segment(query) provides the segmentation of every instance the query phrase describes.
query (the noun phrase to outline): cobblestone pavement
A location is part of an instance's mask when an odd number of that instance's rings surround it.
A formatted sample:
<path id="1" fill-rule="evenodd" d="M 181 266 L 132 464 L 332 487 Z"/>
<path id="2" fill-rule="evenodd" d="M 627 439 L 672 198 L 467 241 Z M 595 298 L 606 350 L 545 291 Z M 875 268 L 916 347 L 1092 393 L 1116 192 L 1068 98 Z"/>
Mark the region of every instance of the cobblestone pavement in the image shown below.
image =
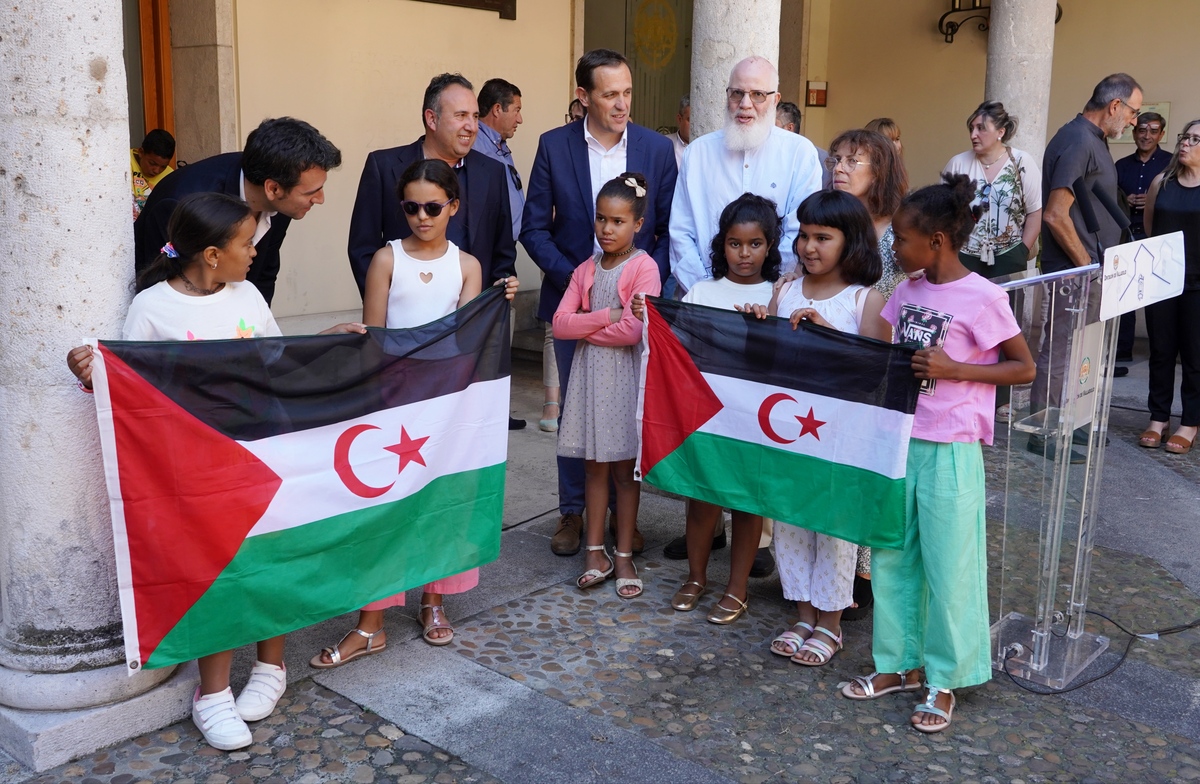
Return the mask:
<path id="1" fill-rule="evenodd" d="M 694 613 L 676 613 L 667 604 L 683 575 L 681 563 L 662 560 L 659 549 L 677 525 L 682 506 L 665 515 L 655 541 L 637 563 L 646 582 L 646 594 L 632 602 L 618 599 L 610 582 L 585 593 L 560 576 L 538 584 L 523 584 L 506 599 L 479 603 L 462 616 L 454 644 L 433 654 L 433 661 L 466 665 L 609 728 L 590 739 L 618 747 L 624 733 L 736 782 L 989 782 L 1009 784 L 1057 781 L 1134 782 L 1200 782 L 1200 726 L 1164 730 L 1168 722 L 1141 722 L 1122 704 L 1060 696 L 1035 696 L 999 674 L 982 687 L 960 690 L 952 729 L 925 737 L 908 727 L 915 695 L 893 695 L 874 702 L 848 702 L 837 693 L 840 682 L 871 670 L 871 621 L 845 623 L 845 648 L 824 668 L 801 667 L 770 653 L 769 641 L 794 619 L 774 577 L 753 582 L 749 614 L 731 626 L 708 625 L 703 617 L 719 596 L 719 579 Z M 79 784 L 309 782 L 494 782 L 487 755 L 453 754 L 308 678 L 290 685 L 275 715 L 253 726 L 255 745 L 232 755 L 207 748 L 189 720 L 38 775 L 10 762 L 0 767 L 0 784 Z M 1159 562 L 1143 555 L 1100 547 L 1095 552 L 1090 606 L 1139 631 L 1166 627 L 1200 618 L 1200 599 Z M 1140 667 L 1159 683 L 1127 698 L 1139 706 L 1177 696 L 1200 717 L 1200 629 L 1155 640 L 1137 640 L 1118 675 L 1074 694 L 1115 687 L 1124 671 Z M 993 498 L 988 542 L 992 612 L 1034 601 L 1035 586 L 1022 577 L 1038 559 L 1038 526 L 1017 521 L 1001 526 Z M 1170 468 L 1186 493 L 1200 486 L 1200 454 L 1179 457 L 1143 449 L 1132 456 Z M 1037 459 L 1008 460 L 1010 485 L 1020 495 L 1035 496 L 1043 467 Z M 1111 438 L 1134 439 L 1143 425 L 1142 414 L 1113 410 Z M 1088 629 L 1112 637 L 1112 650 L 1098 664 L 1110 667 L 1126 644 L 1124 635 L 1100 619 L 1089 615 Z M 506 535 L 552 533 L 553 520 L 543 517 Z M 532 412 L 542 401 L 536 375 L 530 375 L 523 393 Z M 1000 449 L 987 454 L 988 474 L 994 482 L 1006 461 Z M 721 575 L 728 550 L 715 553 L 712 573 Z M 640 781 L 670 781 L 648 768 Z M 544 547 L 528 556 L 531 561 L 550 558 Z M 1125 501 L 1148 504 L 1149 490 Z M 679 504 L 661 497 L 647 507 Z M 546 435 L 544 447 L 550 460 L 553 438 Z M 419 676 L 437 679 L 436 668 Z M 1062 564 L 1072 561 L 1069 543 Z M 523 727 L 508 728 L 516 740 Z"/>

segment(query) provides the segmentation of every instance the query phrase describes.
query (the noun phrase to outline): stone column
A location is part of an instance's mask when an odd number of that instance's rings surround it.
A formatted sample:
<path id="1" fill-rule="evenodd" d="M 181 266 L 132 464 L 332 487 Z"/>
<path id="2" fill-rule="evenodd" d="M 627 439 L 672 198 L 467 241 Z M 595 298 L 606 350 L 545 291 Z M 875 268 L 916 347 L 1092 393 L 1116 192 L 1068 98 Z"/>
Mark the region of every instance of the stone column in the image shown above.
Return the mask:
<path id="1" fill-rule="evenodd" d="M 0 150 L 0 237 L 0 423 L 0 682 L 0 745 L 24 763 L 40 770 L 169 721 L 179 708 L 158 715 L 139 705 L 131 716 L 113 708 L 82 709 L 129 700 L 172 675 L 169 669 L 129 675 L 124 659 L 108 501 L 100 460 L 94 402 L 77 388 L 65 364 L 66 352 L 87 337 L 118 335 L 131 292 L 132 234 L 127 93 L 124 74 L 121 0 L 32 0 L 6 4 L 0 15 Z"/>
<path id="2" fill-rule="evenodd" d="M 1040 163 L 1046 142 L 1049 99 L 1051 85 L 1056 4 L 1055 0 L 993 0 L 989 25 L 987 67 L 985 93 L 987 100 L 1000 100 L 1008 112 L 1019 119 L 1019 127 L 1013 143 Z"/>
<path id="3" fill-rule="evenodd" d="M 237 131 L 236 68 L 234 48 L 234 0 L 171 0 L 169 7 L 170 17 L 177 153 L 178 159 L 194 162 L 220 153 L 241 150 L 242 144 Z M 249 122 L 251 128 L 256 127 L 261 118 L 252 118 Z"/>
<path id="4" fill-rule="evenodd" d="M 693 15 L 693 49 L 691 67 L 692 138 L 721 128 L 725 121 L 725 90 L 732 67 L 739 61 L 751 55 L 762 56 L 778 66 L 781 0 L 695 0 Z"/>

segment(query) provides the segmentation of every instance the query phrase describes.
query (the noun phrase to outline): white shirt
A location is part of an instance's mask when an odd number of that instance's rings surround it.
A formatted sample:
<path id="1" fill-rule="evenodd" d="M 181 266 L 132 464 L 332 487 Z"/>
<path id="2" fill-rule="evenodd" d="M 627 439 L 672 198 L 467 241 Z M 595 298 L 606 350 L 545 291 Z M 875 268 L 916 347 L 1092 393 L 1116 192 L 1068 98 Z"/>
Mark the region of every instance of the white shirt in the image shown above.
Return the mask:
<path id="1" fill-rule="evenodd" d="M 206 340 L 263 337 L 275 337 L 281 334 L 268 306 L 256 287 L 250 282 L 231 282 L 210 296 L 190 296 L 174 290 L 167 281 L 162 281 L 136 295 L 130 304 L 121 339 L 137 341 L 186 340 Z"/>
<path id="2" fill-rule="evenodd" d="M 277 211 L 264 211 L 259 214 L 252 242 L 255 246 L 271 228 L 271 220 L 273 216 L 277 214 Z M 244 172 L 240 172 L 239 179 L 239 195 L 242 201 L 247 201 L 245 188 L 246 182 Z"/>
<path id="3" fill-rule="evenodd" d="M 688 145 L 688 142 L 683 141 L 678 132 L 674 132 L 666 136 L 672 143 L 676 160 L 677 169 L 682 166 L 682 159 L 684 151 Z"/>
<path id="4" fill-rule="evenodd" d="M 608 151 L 589 131 L 590 119 L 585 117 L 583 124 L 583 132 L 588 151 L 592 204 L 594 208 L 599 192 L 605 183 L 626 172 L 628 125 L 622 134 L 620 140 Z M 594 238 L 594 252 L 602 252 L 598 241 Z"/>
<path id="5" fill-rule="evenodd" d="M 714 279 L 710 278 L 699 282 L 686 293 L 682 299 L 683 302 L 730 310 L 749 304 L 760 304 L 765 306 L 769 303 L 773 293 L 773 283 L 766 281 L 756 284 L 740 284 L 725 278 Z"/>
<path id="6" fill-rule="evenodd" d="M 784 221 L 780 251 L 783 259 L 782 274 L 795 268 L 796 260 L 792 247 L 799 228 L 796 213 L 799 204 L 808 196 L 821 188 L 821 166 L 815 146 L 802 136 L 772 126 L 767 142 L 752 151 L 734 152 L 725 147 L 724 130 L 707 134 L 692 141 L 686 148 L 674 195 L 669 225 L 671 269 L 680 285 L 688 290 L 700 280 L 711 278 L 709 251 L 723 209 L 740 195 L 749 192 L 774 200 Z"/>

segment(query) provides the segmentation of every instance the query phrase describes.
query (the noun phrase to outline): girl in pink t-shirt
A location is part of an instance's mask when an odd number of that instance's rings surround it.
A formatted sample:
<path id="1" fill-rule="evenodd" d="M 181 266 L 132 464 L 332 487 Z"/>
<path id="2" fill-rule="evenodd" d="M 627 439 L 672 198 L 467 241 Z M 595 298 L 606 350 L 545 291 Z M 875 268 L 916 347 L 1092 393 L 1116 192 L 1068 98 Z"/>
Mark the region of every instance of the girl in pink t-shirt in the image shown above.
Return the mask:
<path id="1" fill-rule="evenodd" d="M 895 342 L 921 345 L 911 364 L 922 387 L 915 414 L 907 466 L 908 511 L 903 550 L 874 550 L 873 563 L 875 610 L 873 653 L 877 673 L 855 679 L 841 690 L 850 699 L 865 700 L 896 692 L 920 690 L 919 669 L 925 667 L 927 698 L 914 709 L 912 724 L 921 733 L 939 732 L 950 726 L 955 700 L 951 690 L 987 682 L 991 671 L 986 579 L 985 492 L 981 443 L 991 443 L 995 386 L 1030 383 L 1036 368 L 1002 290 L 961 265 L 957 252 L 969 236 L 976 217 L 970 206 L 975 187 L 966 175 L 943 175 L 943 184 L 925 187 L 907 196 L 893 220 L 895 260 L 907 274 L 925 273 L 901 283 L 880 314 L 895 330 Z"/>

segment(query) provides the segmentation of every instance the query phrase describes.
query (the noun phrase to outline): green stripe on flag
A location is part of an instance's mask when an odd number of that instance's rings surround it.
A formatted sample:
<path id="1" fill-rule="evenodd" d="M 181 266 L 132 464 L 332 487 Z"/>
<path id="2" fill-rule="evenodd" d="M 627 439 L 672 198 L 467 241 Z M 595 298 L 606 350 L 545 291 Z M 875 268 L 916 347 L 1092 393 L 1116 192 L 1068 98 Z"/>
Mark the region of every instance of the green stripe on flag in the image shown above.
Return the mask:
<path id="1" fill-rule="evenodd" d="M 418 492 L 398 501 L 324 519 L 294 528 L 247 538 L 230 564 L 158 646 L 145 664 L 148 668 L 167 666 L 293 631 L 358 608 L 370 602 L 489 563 L 498 558 L 505 483 L 505 463 L 440 477 Z"/>
<path id="2" fill-rule="evenodd" d="M 651 469 L 643 480 L 663 490 L 737 510 L 753 513 L 867 546 L 901 550 L 903 543 L 906 478 L 891 479 L 870 471 L 723 436 L 697 431 Z"/>

